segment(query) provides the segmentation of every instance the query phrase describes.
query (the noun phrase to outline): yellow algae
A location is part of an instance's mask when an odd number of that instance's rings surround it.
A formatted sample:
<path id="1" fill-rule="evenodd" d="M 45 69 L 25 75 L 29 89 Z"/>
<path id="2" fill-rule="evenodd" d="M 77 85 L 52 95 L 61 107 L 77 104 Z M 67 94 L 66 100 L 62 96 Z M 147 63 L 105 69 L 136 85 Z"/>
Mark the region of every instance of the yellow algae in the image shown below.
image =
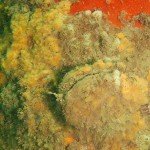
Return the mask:
<path id="1" fill-rule="evenodd" d="M 60 51 L 59 42 L 58 44 L 58 39 L 52 36 L 48 36 L 50 37 L 47 37 L 46 41 L 44 41 L 48 43 L 44 43 L 48 45 L 49 42 L 51 44 L 49 44 L 51 49 L 53 50 L 51 51 L 58 52 Z"/>
<path id="2" fill-rule="evenodd" d="M 125 50 L 126 46 L 124 44 L 120 44 L 118 48 L 119 52 L 123 52 L 121 51 Z"/>
<path id="3" fill-rule="evenodd" d="M 19 61 L 21 60 L 22 71 L 32 70 L 32 64 L 37 64 L 37 67 L 43 68 L 49 65 L 51 67 L 57 67 L 60 65 L 61 57 L 61 53 L 59 45 L 57 38 L 52 34 L 53 30 L 57 31 L 60 30 L 60 29 L 63 24 L 63 14 L 67 13 L 68 10 L 69 12 L 70 4 L 69 6 L 70 1 L 64 1 L 58 4 L 56 9 L 50 9 L 49 11 L 43 12 L 43 10 L 39 8 L 36 9 L 32 16 L 30 21 L 28 23 L 28 14 L 14 14 L 11 22 L 11 26 L 13 34 L 13 39 L 14 41 L 7 55 L 8 55 L 3 63 L 5 68 L 9 70 L 10 71 L 18 67 Z M 33 49 L 33 55 L 29 50 L 33 40 L 38 44 L 36 50 Z M 21 54 L 22 54 L 20 59 L 18 61 L 17 59 L 21 52 Z M 41 37 L 45 37 L 43 39 L 39 38 Z M 43 19 L 45 23 L 43 25 Z M 57 54 L 53 53 L 57 51 Z M 65 8 L 63 7 L 61 6 L 65 6 Z M 60 10 L 63 9 L 63 11 Z M 10 63 L 7 62 L 12 62 Z"/>
<path id="4" fill-rule="evenodd" d="M 52 59 L 51 62 L 53 67 L 54 65 L 56 67 L 60 65 L 61 58 L 61 54 L 55 54 Z"/>
<path id="5" fill-rule="evenodd" d="M 123 33 L 121 32 L 116 35 L 121 39 L 123 39 L 125 37 Z"/>
<path id="6" fill-rule="evenodd" d="M 37 86 L 41 86 L 50 80 L 54 79 L 53 78 L 53 72 L 50 70 L 46 70 L 48 71 L 42 70 L 40 73 L 40 69 L 39 71 L 33 71 L 28 74 L 27 73 L 21 81 L 20 79 L 20 84 L 23 86 L 28 86 L 30 88 Z"/>
<path id="7" fill-rule="evenodd" d="M 24 100 L 23 104 L 25 107 L 19 110 L 18 115 L 28 129 L 28 138 L 31 142 L 30 143 L 34 142 L 32 138 L 33 136 L 42 141 L 38 143 L 44 143 L 43 138 L 49 140 L 52 133 L 56 133 L 59 129 L 59 131 L 64 127 L 61 127 L 54 117 L 47 103 L 43 102 L 45 101 L 42 93 L 46 91 L 46 87 L 51 81 L 55 80 L 55 72 L 61 65 L 61 50 L 58 39 L 57 35 L 63 25 L 64 17 L 68 12 L 70 8 L 70 1 L 62 1 L 53 8 L 48 8 L 45 10 L 40 8 L 36 8 L 29 20 L 29 13 L 15 13 L 12 18 L 11 23 L 12 34 L 13 42 L 11 46 L 7 51 L 6 56 L 1 65 L 9 72 L 14 72 L 15 77 L 19 78 L 18 82 L 21 87 L 25 89 L 22 93 Z M 22 135 L 24 129 L 17 132 Z M 29 142 L 26 147 L 31 148 Z M 20 138 L 20 142 L 27 143 L 21 139 Z M 62 145 L 64 140 L 62 139 Z M 45 3 L 49 3 L 48 1 Z M 37 146 L 35 145 L 33 148 Z"/>
<path id="8" fill-rule="evenodd" d="M 68 13 L 70 9 L 71 3 L 69 0 L 64 0 L 66 1 L 63 1 L 55 8 L 58 9 L 59 12 L 67 14 Z"/>
<path id="9" fill-rule="evenodd" d="M 79 69 L 78 72 L 79 73 L 84 74 L 85 73 L 89 73 L 90 72 L 92 68 L 91 67 L 87 65 L 88 66 L 84 66 L 84 67 Z"/>
<path id="10" fill-rule="evenodd" d="M 49 22 L 52 22 L 55 18 L 55 17 L 57 14 L 58 13 L 56 9 L 51 9 L 51 11 L 45 13 L 44 15 L 45 19 Z"/>
<path id="11" fill-rule="evenodd" d="M 60 30 L 60 28 L 61 28 L 63 24 L 62 15 L 60 14 L 61 15 L 57 14 L 58 15 L 57 20 L 56 18 L 53 22 L 53 29 L 56 30 Z"/>
<path id="12" fill-rule="evenodd" d="M 140 105 L 144 104 L 148 102 L 147 93 L 148 95 L 148 85 L 147 81 L 143 79 L 136 76 L 135 75 L 132 79 L 128 77 L 124 74 L 121 75 L 122 85 L 122 91 L 123 97 L 127 100 L 132 101 L 130 102 L 134 102 L 139 105 Z"/>
<path id="13" fill-rule="evenodd" d="M 17 58 L 18 56 L 18 52 L 16 51 L 9 50 L 8 54 L 7 52 L 7 58 L 6 56 L 7 59 L 2 62 L 2 66 L 7 70 L 11 71 L 12 69 L 16 69 L 18 66 L 18 62 Z"/>
<path id="14" fill-rule="evenodd" d="M 120 41 L 120 43 L 118 47 L 118 51 L 121 52 L 123 51 L 132 52 L 135 50 L 134 46 L 131 41 L 127 38 L 125 36 L 123 33 L 119 33 L 118 32 L 117 37 L 119 37 Z"/>
<path id="15" fill-rule="evenodd" d="M 134 118 L 134 124 L 136 124 L 135 127 L 137 127 L 140 131 L 140 129 L 144 129 L 145 125 L 146 126 L 144 118 L 142 118 L 140 111 L 139 111 L 135 113 Z"/>
<path id="16" fill-rule="evenodd" d="M 71 136 L 69 136 L 65 138 L 64 143 L 65 147 L 66 147 L 75 141 L 75 139 Z"/>
<path id="17" fill-rule="evenodd" d="M 113 65 L 113 63 L 111 62 L 104 62 L 101 60 L 99 60 L 93 64 L 93 68 L 98 69 L 107 69 L 112 67 Z"/>
<path id="18" fill-rule="evenodd" d="M 103 69 L 107 66 L 105 64 L 102 60 L 98 60 L 97 62 L 92 65 L 95 67 L 99 67 L 97 68 Z"/>
<path id="19" fill-rule="evenodd" d="M 29 118 L 26 122 L 27 125 L 29 129 L 29 132 L 32 133 L 36 132 L 37 128 L 36 130 L 36 123 L 34 117 L 29 117 Z"/>
<path id="20" fill-rule="evenodd" d="M 106 62 L 106 68 L 111 68 L 113 66 L 112 62 Z"/>

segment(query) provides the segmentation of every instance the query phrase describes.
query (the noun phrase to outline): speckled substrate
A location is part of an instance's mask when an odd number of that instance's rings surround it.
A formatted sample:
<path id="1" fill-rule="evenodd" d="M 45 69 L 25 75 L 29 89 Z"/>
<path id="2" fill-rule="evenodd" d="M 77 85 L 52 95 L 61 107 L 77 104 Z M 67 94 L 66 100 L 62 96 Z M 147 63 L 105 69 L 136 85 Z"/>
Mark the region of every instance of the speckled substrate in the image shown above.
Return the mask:
<path id="1" fill-rule="evenodd" d="M 135 20 L 142 24 L 143 28 L 136 28 L 134 25 L 134 19 L 130 22 L 123 22 L 125 26 L 121 28 L 110 23 L 107 19 L 106 15 L 100 10 L 88 10 L 79 12 L 73 15 L 69 14 L 69 9 L 71 4 L 73 9 L 75 0 L 67 1 L 63 1 L 51 6 L 51 1 L 47 0 L 37 1 L 33 0 L 26 5 L 17 3 L 11 10 L 13 14 L 11 21 L 11 32 L 0 37 L 0 60 L 1 64 L 0 71 L 0 121 L 0 130 L 2 134 L 0 137 L 0 149 L 5 150 L 13 149 L 66 150 L 150 150 L 150 48 L 150 18 L 148 14 L 142 13 L 136 15 Z M 29 8 L 35 4 L 34 9 Z"/>

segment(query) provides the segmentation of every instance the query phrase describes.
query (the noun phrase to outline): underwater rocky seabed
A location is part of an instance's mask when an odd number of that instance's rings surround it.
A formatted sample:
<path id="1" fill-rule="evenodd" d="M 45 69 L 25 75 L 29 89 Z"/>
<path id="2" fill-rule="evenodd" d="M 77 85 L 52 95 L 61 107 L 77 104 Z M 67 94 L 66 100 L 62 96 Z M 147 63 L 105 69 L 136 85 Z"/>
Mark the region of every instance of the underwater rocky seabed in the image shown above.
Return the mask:
<path id="1" fill-rule="evenodd" d="M 146 27 L 138 28 L 132 27 L 135 21 L 128 23 L 124 28 L 117 28 L 108 22 L 105 15 L 99 10 L 93 12 L 89 11 L 80 12 L 74 15 L 68 15 L 70 5 L 76 1 L 65 0 L 55 4 L 52 0 L 24 0 L 20 1 L 10 0 L 1 0 L 0 3 L 0 100 L 0 150 L 104 150 L 150 150 L 150 86 L 150 17 L 145 14 L 141 14 L 135 18 Z"/>

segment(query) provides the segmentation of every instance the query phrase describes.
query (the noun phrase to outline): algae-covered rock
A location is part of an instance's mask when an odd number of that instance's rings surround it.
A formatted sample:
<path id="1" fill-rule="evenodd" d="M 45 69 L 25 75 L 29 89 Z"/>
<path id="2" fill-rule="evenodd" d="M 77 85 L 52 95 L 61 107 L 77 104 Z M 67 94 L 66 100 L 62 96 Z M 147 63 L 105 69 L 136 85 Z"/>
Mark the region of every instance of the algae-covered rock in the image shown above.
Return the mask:
<path id="1" fill-rule="evenodd" d="M 62 0 L 58 1 L 50 0 L 1 0 L 0 3 L 0 134 L 0 149 L 5 150 L 19 150 L 23 149 L 36 150 L 133 150 L 150 150 L 149 141 L 150 111 L 149 107 L 150 83 L 150 65 L 149 61 L 150 57 L 150 41 L 149 16 L 142 13 L 135 18 L 143 24 L 146 28 L 134 28 L 130 26 L 119 28 L 114 26 L 107 21 L 106 15 L 100 10 L 88 10 L 79 12 L 74 15 L 70 14 L 70 8 L 79 0 Z"/>
<path id="2" fill-rule="evenodd" d="M 141 79 L 136 76 L 134 81 L 129 77 L 118 71 L 120 70 L 94 68 L 96 67 L 96 63 L 92 65 L 87 65 L 72 71 L 65 76 L 60 87 L 60 91 L 64 94 L 64 99 L 62 103 L 65 115 L 68 123 L 72 125 L 78 130 L 81 143 L 85 143 L 90 145 L 91 140 L 94 144 L 94 148 L 98 149 L 98 146 L 96 142 L 104 143 L 109 141 L 108 136 L 110 139 L 117 134 L 120 136 L 119 142 L 121 149 L 125 146 L 128 147 L 128 141 L 132 142 L 136 144 L 136 134 L 141 130 L 145 128 L 145 122 L 140 114 L 139 109 L 142 105 L 148 103 L 148 85 L 146 80 Z M 93 139 L 93 134 L 99 136 L 104 135 L 104 137 L 102 138 Z M 88 142 L 83 141 L 82 134 L 86 134 L 86 137 L 84 137 Z M 107 143 L 102 145 L 107 149 Z M 126 143 L 125 145 L 122 143 Z"/>

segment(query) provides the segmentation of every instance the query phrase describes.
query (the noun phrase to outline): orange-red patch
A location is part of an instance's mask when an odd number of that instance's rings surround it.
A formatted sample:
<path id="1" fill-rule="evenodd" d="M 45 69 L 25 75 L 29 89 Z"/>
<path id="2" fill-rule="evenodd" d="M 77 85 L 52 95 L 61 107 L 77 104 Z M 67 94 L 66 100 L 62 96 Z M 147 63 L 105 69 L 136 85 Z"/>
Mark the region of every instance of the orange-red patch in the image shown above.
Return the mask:
<path id="1" fill-rule="evenodd" d="M 96 9 L 100 9 L 106 14 L 107 14 L 109 20 L 115 25 L 121 27 L 119 26 L 123 26 L 118 18 L 119 14 L 120 16 L 121 11 L 123 11 L 127 12 L 127 14 L 126 19 L 131 20 L 132 17 L 139 14 L 139 13 L 144 12 L 148 14 L 150 14 L 150 1 L 148 0 L 80 0 L 80 1 L 72 5 L 71 8 L 70 13 L 73 14 L 77 12 L 86 10 L 90 10 L 92 11 Z M 141 25 L 137 22 L 136 21 L 136 26 L 141 27 Z M 54 0 L 58 2 L 60 0 Z"/>
<path id="2" fill-rule="evenodd" d="M 66 137 L 65 140 L 64 144 L 65 146 L 66 147 L 72 143 L 74 142 L 74 138 L 70 136 L 71 137 Z"/>

